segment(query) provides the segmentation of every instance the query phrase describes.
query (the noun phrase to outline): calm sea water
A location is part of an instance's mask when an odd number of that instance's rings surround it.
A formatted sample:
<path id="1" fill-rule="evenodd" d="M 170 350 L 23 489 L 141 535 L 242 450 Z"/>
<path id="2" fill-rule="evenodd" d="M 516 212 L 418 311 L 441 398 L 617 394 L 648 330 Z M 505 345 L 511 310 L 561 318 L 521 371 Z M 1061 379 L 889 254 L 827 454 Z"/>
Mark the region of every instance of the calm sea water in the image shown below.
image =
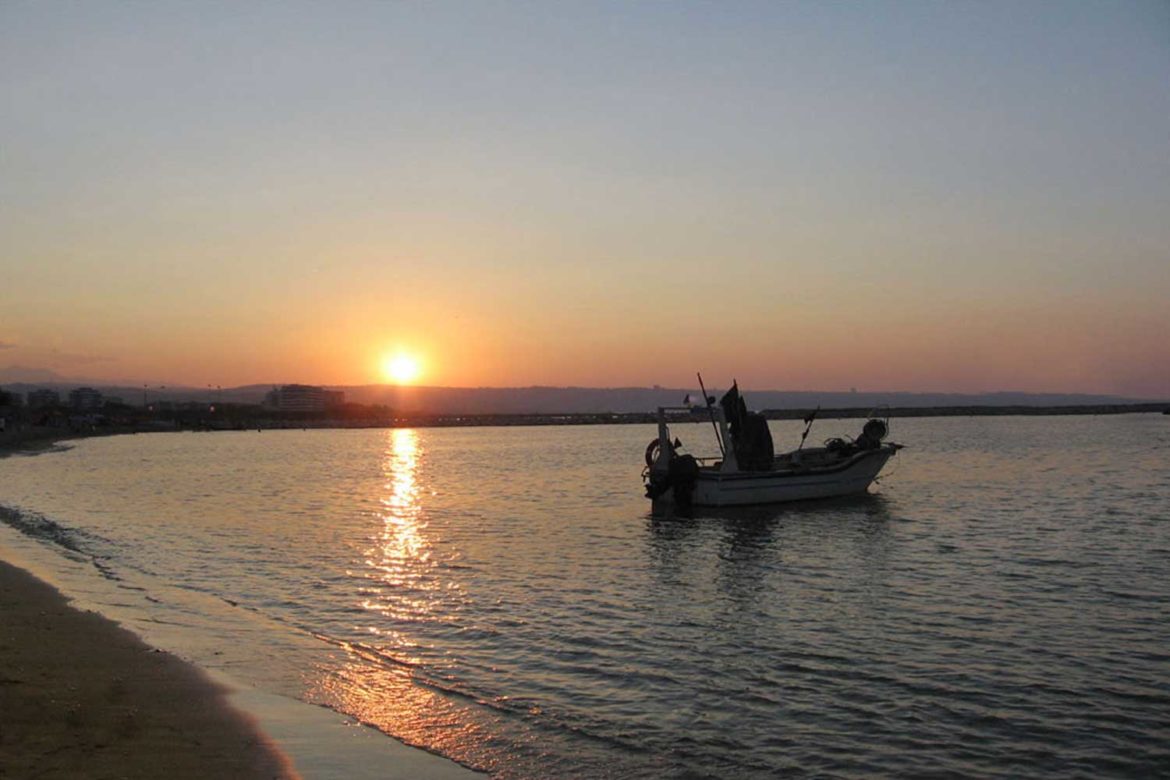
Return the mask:
<path id="1" fill-rule="evenodd" d="M 638 480 L 650 426 L 155 434 L 80 441 L 65 452 L 0 459 L 0 501 L 5 521 L 116 587 L 102 607 L 146 634 L 177 641 L 191 659 L 277 693 L 333 707 L 404 740 L 505 778 L 769 778 L 778 776 L 947 775 L 1060 778 L 1170 775 L 1170 417 L 1136 416 L 893 420 L 893 439 L 907 444 L 870 496 L 856 500 L 709 513 L 686 519 L 651 517 Z M 675 431 L 700 454 L 714 445 L 704 425 Z M 813 436 L 856 434 L 857 420 L 818 423 Z M 777 443 L 798 441 L 798 424 L 772 423 Z"/>

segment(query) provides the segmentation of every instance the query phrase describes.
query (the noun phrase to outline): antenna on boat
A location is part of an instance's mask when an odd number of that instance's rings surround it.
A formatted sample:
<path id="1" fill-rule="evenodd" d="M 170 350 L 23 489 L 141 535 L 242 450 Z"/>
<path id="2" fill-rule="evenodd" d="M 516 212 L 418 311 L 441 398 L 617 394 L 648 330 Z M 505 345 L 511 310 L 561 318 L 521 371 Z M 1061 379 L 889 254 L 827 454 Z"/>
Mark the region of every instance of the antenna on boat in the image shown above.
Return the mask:
<path id="1" fill-rule="evenodd" d="M 816 409 L 804 418 L 806 426 L 801 438 L 800 444 L 798 447 L 798 451 L 802 448 L 809 433 L 812 425 L 820 409 L 819 404 Z"/>
<path id="2" fill-rule="evenodd" d="M 700 372 L 697 372 L 697 376 L 706 406 L 709 412 L 711 421 L 721 453 L 721 457 L 726 458 L 726 453 L 725 448 L 716 421 L 712 405 L 712 397 L 708 396 Z"/>

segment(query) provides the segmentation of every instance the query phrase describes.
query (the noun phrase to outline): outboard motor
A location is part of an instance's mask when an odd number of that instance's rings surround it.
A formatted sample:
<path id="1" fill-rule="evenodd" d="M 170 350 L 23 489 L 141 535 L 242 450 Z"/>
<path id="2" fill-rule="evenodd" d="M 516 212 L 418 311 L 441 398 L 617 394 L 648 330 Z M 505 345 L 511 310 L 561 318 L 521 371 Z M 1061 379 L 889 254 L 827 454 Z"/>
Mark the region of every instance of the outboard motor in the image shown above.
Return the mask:
<path id="1" fill-rule="evenodd" d="M 683 509 L 689 509 L 694 488 L 699 472 L 699 465 L 695 457 L 689 454 L 678 454 L 682 444 L 677 438 L 671 442 L 665 430 L 660 433 L 660 438 L 652 439 L 646 448 L 645 457 L 647 468 L 644 474 L 646 478 L 646 496 L 654 501 L 670 491 L 676 505 Z M 664 440 L 666 445 L 665 451 L 661 446 Z"/>

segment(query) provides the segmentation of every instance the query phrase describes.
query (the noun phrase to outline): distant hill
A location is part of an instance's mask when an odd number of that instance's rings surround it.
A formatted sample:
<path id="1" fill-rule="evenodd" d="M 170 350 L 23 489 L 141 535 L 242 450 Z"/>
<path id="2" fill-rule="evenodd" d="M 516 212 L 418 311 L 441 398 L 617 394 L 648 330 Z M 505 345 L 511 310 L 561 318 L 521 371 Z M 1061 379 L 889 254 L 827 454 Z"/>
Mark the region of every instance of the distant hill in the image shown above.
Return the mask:
<path id="1" fill-rule="evenodd" d="M 688 394 L 698 404 L 702 397 L 696 388 L 591 388 L 569 387 L 472 388 L 410 387 L 367 385 L 334 387 L 345 392 L 347 401 L 363 404 L 381 404 L 404 413 L 457 414 L 572 414 L 649 412 L 660 406 L 679 406 Z M 1069 406 L 1131 403 L 1140 400 L 1101 395 L 1071 394 L 1034 394 L 1014 392 L 983 394 L 955 394 L 888 392 L 744 391 L 749 408 L 757 410 L 823 407 L 842 408 L 890 406 L 917 408 L 959 406 Z M 253 393 L 259 399 L 271 386 L 232 389 L 232 393 Z M 707 388 L 709 393 L 718 396 L 726 389 Z"/>
<path id="2" fill-rule="evenodd" d="M 91 387 L 99 390 L 106 398 L 117 398 L 127 404 L 135 406 L 142 404 L 144 396 L 144 385 L 112 385 L 96 381 L 64 380 L 0 382 L 0 389 L 24 395 L 35 389 L 49 389 L 57 391 L 64 402 L 69 391 L 79 387 Z M 242 403 L 259 403 L 263 396 L 263 392 L 257 394 L 246 390 L 242 392 L 226 388 L 218 392 L 214 389 L 181 386 L 161 388 L 151 384 L 145 391 L 149 401 L 165 400 L 170 401 L 219 401 Z M 272 387 L 265 385 L 265 392 Z"/>
<path id="3" fill-rule="evenodd" d="M 345 393 L 347 402 L 371 405 L 384 405 L 403 414 L 549 414 L 646 413 L 660 406 L 680 406 L 688 393 L 696 403 L 702 403 L 698 390 L 689 388 L 601 388 L 555 387 L 479 388 L 403 387 L 380 385 L 330 386 Z M 759 410 L 884 407 L 916 408 L 937 407 L 1047 407 L 1107 405 L 1157 401 L 1102 395 L 1006 392 L 975 394 L 883 392 L 758 391 L 742 389 L 750 409 Z M 197 401 L 259 404 L 274 385 L 266 384 L 220 389 L 201 387 L 147 387 L 148 400 Z M 38 388 L 52 388 L 64 396 L 81 382 L 50 381 L 5 383 L 3 389 L 23 394 Z M 90 384 L 106 394 L 133 405 L 142 404 L 143 386 Z M 710 394 L 719 396 L 726 388 L 707 388 Z"/>

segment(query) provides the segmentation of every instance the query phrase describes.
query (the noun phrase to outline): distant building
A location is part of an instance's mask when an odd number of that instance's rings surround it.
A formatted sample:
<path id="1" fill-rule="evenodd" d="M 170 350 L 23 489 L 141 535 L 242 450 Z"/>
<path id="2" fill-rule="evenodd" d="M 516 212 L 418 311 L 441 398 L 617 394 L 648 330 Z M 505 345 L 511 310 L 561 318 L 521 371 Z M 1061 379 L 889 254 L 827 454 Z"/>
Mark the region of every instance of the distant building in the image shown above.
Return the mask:
<path id="1" fill-rule="evenodd" d="M 87 387 L 80 387 L 69 392 L 69 403 L 70 407 L 76 410 L 97 410 L 101 408 L 103 404 L 103 397 L 101 393 L 95 389 Z"/>
<path id="2" fill-rule="evenodd" d="M 57 391 L 49 389 L 39 389 L 30 391 L 26 395 L 26 403 L 29 408 L 32 409 L 61 405 L 60 396 Z"/>
<path id="3" fill-rule="evenodd" d="M 297 412 L 315 412 L 324 411 L 341 406 L 344 402 L 344 393 L 340 391 L 331 391 L 319 386 L 291 384 L 278 387 L 266 394 L 265 405 L 280 411 Z"/>

